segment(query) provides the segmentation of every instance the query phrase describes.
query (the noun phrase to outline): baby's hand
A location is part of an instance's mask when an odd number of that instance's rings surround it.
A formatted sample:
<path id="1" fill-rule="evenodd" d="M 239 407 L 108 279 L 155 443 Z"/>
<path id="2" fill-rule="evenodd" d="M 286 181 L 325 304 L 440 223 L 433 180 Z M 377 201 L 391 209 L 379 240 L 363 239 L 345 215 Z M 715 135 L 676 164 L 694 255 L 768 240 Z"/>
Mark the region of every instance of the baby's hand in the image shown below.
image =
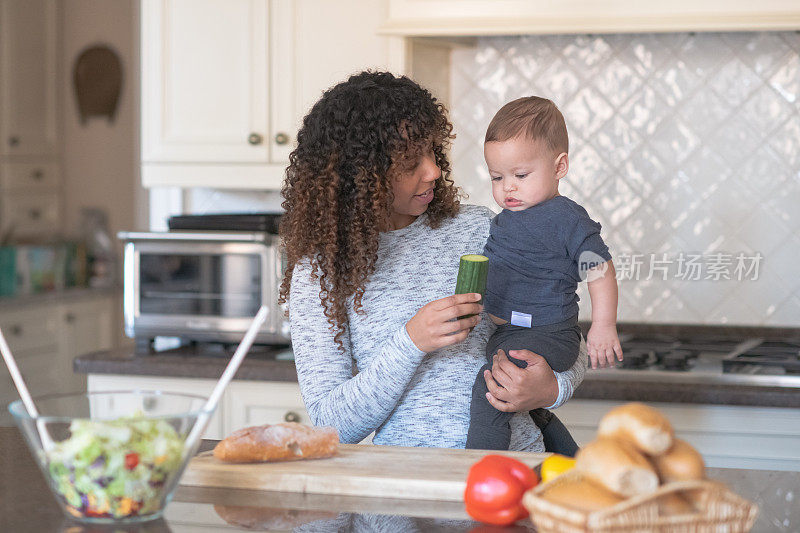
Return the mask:
<path id="1" fill-rule="evenodd" d="M 599 367 L 614 366 L 615 354 L 619 361 L 623 361 L 623 355 L 615 325 L 592 324 L 587 335 L 587 346 L 592 368 L 595 369 Z"/>

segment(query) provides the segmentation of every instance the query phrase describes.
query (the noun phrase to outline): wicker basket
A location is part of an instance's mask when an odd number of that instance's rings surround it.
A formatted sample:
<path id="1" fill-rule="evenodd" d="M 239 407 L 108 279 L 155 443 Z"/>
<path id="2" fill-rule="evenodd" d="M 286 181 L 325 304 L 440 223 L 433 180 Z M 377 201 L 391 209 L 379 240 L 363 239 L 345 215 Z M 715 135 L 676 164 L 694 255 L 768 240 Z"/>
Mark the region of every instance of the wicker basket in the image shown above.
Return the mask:
<path id="1" fill-rule="evenodd" d="M 666 533 L 747 532 L 753 527 L 758 511 L 757 505 L 744 499 L 733 493 L 723 484 L 707 480 L 697 481 L 674 482 L 663 485 L 654 493 L 630 498 L 618 504 L 601 511 L 585 512 L 563 506 L 546 500 L 542 496 L 549 488 L 561 483 L 583 479 L 581 473 L 573 471 L 564 474 L 549 482 L 527 492 L 523 499 L 523 504 L 529 511 L 533 522 L 540 533 L 627 532 L 657 531 Z M 687 514 L 668 514 L 661 509 L 668 508 L 669 500 L 676 495 L 681 495 L 691 502 L 696 510 Z"/>

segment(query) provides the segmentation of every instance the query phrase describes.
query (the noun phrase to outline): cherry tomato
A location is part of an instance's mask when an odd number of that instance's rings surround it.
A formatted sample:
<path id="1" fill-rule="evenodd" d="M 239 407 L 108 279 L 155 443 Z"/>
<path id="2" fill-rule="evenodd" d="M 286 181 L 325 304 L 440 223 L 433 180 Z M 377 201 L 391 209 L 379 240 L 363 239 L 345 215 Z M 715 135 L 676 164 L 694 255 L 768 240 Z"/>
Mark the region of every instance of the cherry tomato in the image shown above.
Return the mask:
<path id="1" fill-rule="evenodd" d="M 125 455 L 125 466 L 127 470 L 132 470 L 138 465 L 139 461 L 139 456 L 136 452 L 132 452 Z"/>

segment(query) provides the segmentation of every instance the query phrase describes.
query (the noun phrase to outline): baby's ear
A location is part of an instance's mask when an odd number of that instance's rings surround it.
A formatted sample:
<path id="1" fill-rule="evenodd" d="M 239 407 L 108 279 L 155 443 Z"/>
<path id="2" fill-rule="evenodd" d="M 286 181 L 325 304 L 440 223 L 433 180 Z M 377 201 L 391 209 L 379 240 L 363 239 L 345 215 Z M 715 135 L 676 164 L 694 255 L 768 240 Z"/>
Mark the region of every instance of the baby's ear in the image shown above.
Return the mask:
<path id="1" fill-rule="evenodd" d="M 569 165 L 568 155 L 566 152 L 562 152 L 556 159 L 555 163 L 556 167 L 556 175 L 557 179 L 561 179 L 568 173 Z"/>

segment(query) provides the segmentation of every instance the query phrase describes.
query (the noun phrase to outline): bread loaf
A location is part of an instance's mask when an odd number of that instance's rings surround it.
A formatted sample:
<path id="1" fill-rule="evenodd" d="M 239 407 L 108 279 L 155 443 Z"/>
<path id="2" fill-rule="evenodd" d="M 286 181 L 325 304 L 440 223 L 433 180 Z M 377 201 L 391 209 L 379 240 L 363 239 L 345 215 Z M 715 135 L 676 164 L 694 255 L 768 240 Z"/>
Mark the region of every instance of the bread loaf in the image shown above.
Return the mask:
<path id="1" fill-rule="evenodd" d="M 672 446 L 674 431 L 671 424 L 658 410 L 641 403 L 634 402 L 617 407 L 608 412 L 600 421 L 598 429 L 598 437 L 611 437 L 628 441 L 642 452 L 654 456 L 662 455 Z"/>
<path id="2" fill-rule="evenodd" d="M 612 438 L 599 438 L 581 448 L 576 456 L 576 469 L 617 495 L 623 497 L 629 497 L 655 491 L 660 483 L 653 465 L 629 442 Z"/>
<path id="3" fill-rule="evenodd" d="M 309 426 L 292 422 L 250 427 L 238 430 L 217 444 L 213 453 L 214 457 L 222 461 L 237 463 L 281 461 L 328 457 L 336 454 L 339 442 L 338 434 L 335 428 Z"/>
<path id="4" fill-rule="evenodd" d="M 675 438 L 672 447 L 665 453 L 660 456 L 653 458 L 653 463 L 660 478 L 662 483 L 666 483 L 674 481 L 697 480 L 705 478 L 705 467 L 703 459 L 697 450 L 685 441 Z"/>
<path id="5" fill-rule="evenodd" d="M 607 508 L 619 503 L 624 500 L 603 487 L 591 481 L 584 479 L 580 480 L 561 480 L 555 483 L 540 496 L 553 503 L 581 511 L 590 512 Z M 533 491 L 528 491 L 523 498 L 523 504 L 528 509 L 532 508 L 525 504 L 524 498 L 534 497 Z"/>
<path id="6" fill-rule="evenodd" d="M 275 531 L 292 530 L 310 522 L 335 519 L 338 513 L 323 511 L 313 511 L 279 508 L 253 507 L 224 505 L 214 504 L 214 509 L 219 516 L 228 523 L 246 529 L 261 531 Z"/>

